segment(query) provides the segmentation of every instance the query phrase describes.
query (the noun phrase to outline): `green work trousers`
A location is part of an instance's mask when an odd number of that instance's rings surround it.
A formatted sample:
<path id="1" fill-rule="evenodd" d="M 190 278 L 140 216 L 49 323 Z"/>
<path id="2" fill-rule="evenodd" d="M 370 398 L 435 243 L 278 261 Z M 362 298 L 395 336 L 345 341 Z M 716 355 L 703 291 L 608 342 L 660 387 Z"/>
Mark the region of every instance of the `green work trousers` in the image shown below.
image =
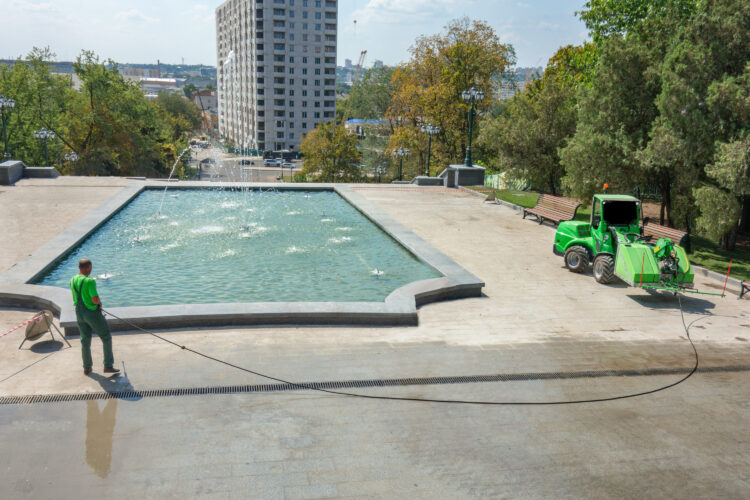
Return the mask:
<path id="1" fill-rule="evenodd" d="M 82 351 L 83 366 L 86 370 L 92 368 L 93 363 L 91 353 L 91 348 L 92 334 L 95 333 L 99 336 L 103 344 L 104 360 L 104 367 L 107 368 L 113 367 L 114 361 L 112 346 L 112 337 L 106 320 L 100 310 L 90 310 L 82 304 L 82 300 L 79 300 L 79 304 L 76 308 L 77 323 L 79 328 Z"/>

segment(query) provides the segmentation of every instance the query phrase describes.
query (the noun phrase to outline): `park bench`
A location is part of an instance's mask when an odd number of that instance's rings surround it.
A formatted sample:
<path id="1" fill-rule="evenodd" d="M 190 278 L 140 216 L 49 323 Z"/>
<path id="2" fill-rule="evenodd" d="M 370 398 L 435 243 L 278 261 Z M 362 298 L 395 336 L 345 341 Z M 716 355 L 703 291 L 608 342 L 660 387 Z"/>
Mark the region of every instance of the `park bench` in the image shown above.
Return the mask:
<path id="1" fill-rule="evenodd" d="M 741 284 L 741 292 L 739 297 L 741 300 L 744 296 L 744 295 L 750 292 L 750 281 L 742 281 Z"/>
<path id="2" fill-rule="evenodd" d="M 691 250 L 689 236 L 687 232 L 658 224 L 652 221 L 648 218 L 644 218 L 643 229 L 643 235 L 658 241 L 659 238 L 668 238 L 679 245 L 685 248 L 689 253 Z"/>
<path id="3" fill-rule="evenodd" d="M 535 207 L 523 210 L 523 219 L 530 215 L 535 217 L 540 224 L 547 220 L 559 224 L 560 222 L 573 219 L 581 203 L 561 197 L 543 194 L 541 194 Z"/>

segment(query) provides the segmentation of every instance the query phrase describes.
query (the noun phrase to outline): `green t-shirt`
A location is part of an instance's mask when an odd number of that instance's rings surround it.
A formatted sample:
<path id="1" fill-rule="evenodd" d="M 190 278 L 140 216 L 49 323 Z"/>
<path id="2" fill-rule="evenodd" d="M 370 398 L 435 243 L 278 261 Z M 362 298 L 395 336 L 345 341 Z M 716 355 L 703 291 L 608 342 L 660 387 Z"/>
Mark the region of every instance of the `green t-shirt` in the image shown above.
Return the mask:
<path id="1" fill-rule="evenodd" d="M 80 290 L 84 305 L 90 310 L 96 310 L 98 306 L 92 302 L 91 297 L 98 297 L 98 294 L 95 280 L 82 274 L 78 274 L 70 280 L 70 287 L 73 294 L 73 299 L 74 305 L 78 306 L 78 295 L 76 290 Z"/>

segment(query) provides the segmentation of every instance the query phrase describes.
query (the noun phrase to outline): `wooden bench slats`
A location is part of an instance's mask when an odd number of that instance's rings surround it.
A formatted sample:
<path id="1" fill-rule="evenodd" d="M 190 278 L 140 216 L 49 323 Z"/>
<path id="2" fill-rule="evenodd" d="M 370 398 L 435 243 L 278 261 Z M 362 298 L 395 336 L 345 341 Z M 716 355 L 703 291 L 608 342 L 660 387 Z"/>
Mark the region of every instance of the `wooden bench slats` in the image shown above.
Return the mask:
<path id="1" fill-rule="evenodd" d="M 644 236 L 650 236 L 653 238 L 663 238 L 665 237 L 670 239 L 679 245 L 685 247 L 688 252 L 690 251 L 690 241 L 688 233 L 685 231 L 661 225 L 651 221 L 650 218 L 644 218 L 643 231 Z"/>
<path id="2" fill-rule="evenodd" d="M 560 197 L 540 194 L 536 207 L 529 209 L 524 209 L 523 214 L 524 219 L 529 215 L 535 216 L 541 225 L 544 220 L 548 220 L 557 224 L 564 220 L 569 220 L 573 219 L 578 208 L 581 204 L 577 202 Z"/>

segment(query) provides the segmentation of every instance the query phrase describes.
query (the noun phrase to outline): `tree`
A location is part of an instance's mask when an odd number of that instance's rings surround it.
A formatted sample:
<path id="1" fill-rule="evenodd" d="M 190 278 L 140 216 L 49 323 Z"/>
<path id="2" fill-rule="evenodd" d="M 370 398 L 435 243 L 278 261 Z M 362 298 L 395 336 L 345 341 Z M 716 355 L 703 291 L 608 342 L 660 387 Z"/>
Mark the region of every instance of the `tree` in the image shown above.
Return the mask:
<path id="1" fill-rule="evenodd" d="M 559 151 L 574 134 L 576 125 L 576 91 L 578 86 L 587 84 L 590 80 L 596 58 L 596 49 L 592 44 L 577 47 L 569 46 L 561 48 L 550 60 L 542 78 L 533 82 L 525 91 L 517 94 L 502 107 L 498 116 L 488 120 L 480 135 L 478 143 L 489 155 L 489 164 L 499 170 L 508 173 L 511 178 L 523 181 L 554 194 L 558 194 L 565 170 L 560 161 Z"/>
<path id="2" fill-rule="evenodd" d="M 195 103 L 184 98 L 177 94 L 172 94 L 162 91 L 157 97 L 156 102 L 169 116 L 173 130 L 173 138 L 177 139 L 187 132 L 193 131 L 200 128 L 202 123 L 202 113 L 199 107 Z"/>
<path id="3" fill-rule="evenodd" d="M 16 107 L 9 115 L 8 128 L 9 149 L 15 159 L 20 159 L 31 165 L 40 165 L 44 163 L 43 144 L 33 136 L 34 131 L 44 127 L 55 132 L 58 138 L 48 142 L 50 162 L 54 165 L 62 152 L 60 137 L 63 122 L 62 117 L 67 111 L 67 103 L 76 95 L 69 78 L 53 74 L 47 62 L 56 56 L 48 48 L 34 48 L 24 60 L 17 60 L 12 66 L 0 65 L 0 94 L 14 99 Z"/>
<path id="4" fill-rule="evenodd" d="M 461 99 L 462 92 L 474 87 L 485 92 L 486 98 L 477 104 L 481 115 L 494 106 L 503 74 L 508 66 L 516 60 L 512 46 L 500 42 L 498 35 L 486 22 L 465 19 L 453 20 L 441 34 L 419 37 L 412 48 L 410 61 L 395 70 L 392 81 L 395 90 L 386 116 L 395 128 L 388 148 L 408 147 L 412 152 L 412 162 L 419 166 L 425 164 L 428 145 L 427 137 L 418 130 L 422 124 L 430 123 L 440 127 L 441 131 L 433 140 L 432 151 L 435 165 L 447 164 L 465 156 L 467 143 L 469 106 Z M 481 116 L 476 124 L 476 130 L 481 129 Z"/>
<path id="5" fill-rule="evenodd" d="M 682 19 L 687 19 L 694 11 L 699 4 L 700 0 L 590 0 L 585 3 L 583 10 L 577 13 L 590 31 L 595 42 L 600 43 L 606 39 L 640 31 L 644 25 L 646 19 L 657 20 L 670 16 L 678 16 Z"/>
<path id="6" fill-rule="evenodd" d="M 360 81 L 355 84 L 352 89 L 350 95 L 347 99 L 351 100 L 351 117 L 365 119 L 380 119 L 384 118 L 390 105 L 394 89 L 392 79 L 396 68 L 385 66 L 377 68 L 372 68 L 367 71 Z"/>
<path id="7" fill-rule="evenodd" d="M 359 167 L 360 155 L 357 146 L 357 138 L 348 132 L 345 127 L 331 123 L 319 125 L 303 139 L 300 148 L 305 160 L 303 171 L 308 179 L 312 179 L 318 182 L 352 182 L 360 180 L 361 172 Z"/>
<path id="8" fill-rule="evenodd" d="M 742 216 L 742 199 L 750 195 L 750 133 L 745 138 L 729 143 L 722 143 L 718 147 L 714 163 L 706 168 L 707 177 L 714 183 L 696 188 L 695 195 L 697 202 L 701 209 L 701 215 L 698 219 L 698 225 L 709 237 L 719 241 L 722 247 L 727 250 L 734 250 Z"/>
<path id="9" fill-rule="evenodd" d="M 193 83 L 189 83 L 183 87 L 183 91 L 185 95 L 188 99 L 191 99 L 193 94 L 198 91 L 198 88 Z"/>
<path id="10" fill-rule="evenodd" d="M 591 199 L 593 194 L 600 192 L 604 183 L 608 183 L 621 192 L 628 192 L 646 181 L 644 169 L 639 160 L 638 153 L 647 142 L 652 124 L 658 113 L 654 100 L 660 91 L 660 80 L 658 72 L 653 69 L 660 61 L 649 47 L 636 39 L 627 40 L 617 36 L 598 47 L 599 56 L 590 85 L 579 87 L 577 122 L 575 134 L 560 152 L 561 163 L 566 172 L 563 183 L 573 196 L 583 200 Z M 671 177 L 667 177 L 661 185 L 665 191 L 671 187 Z"/>
<path id="11" fill-rule="evenodd" d="M 707 166 L 714 160 L 717 143 L 734 141 L 750 124 L 747 111 L 750 76 L 747 63 L 750 58 L 750 15 L 743 0 L 716 0 L 701 5 L 684 27 L 676 32 L 663 59 L 661 73 L 661 91 L 656 100 L 659 115 L 654 122 L 650 142 L 643 152 L 643 164 L 661 176 L 671 176 L 671 190 L 663 189 L 666 198 L 667 220 L 671 223 L 687 221 L 696 215 L 695 204 L 692 199 L 693 189 L 708 173 Z M 672 204 L 672 198 L 680 198 L 680 203 Z"/>
<path id="12" fill-rule="evenodd" d="M 89 175 L 136 175 L 159 176 L 167 174 L 176 157 L 176 151 L 184 149 L 188 143 L 185 134 L 196 124 L 195 111 L 190 109 L 191 103 L 177 95 L 179 102 L 169 98 L 161 98 L 152 103 L 144 95 L 139 85 L 125 81 L 113 61 L 102 62 L 93 52 L 83 51 L 73 65 L 75 74 L 81 81 L 80 91 L 74 90 L 70 76 L 52 74 L 49 62 L 55 57 L 50 49 L 35 49 L 23 60 L 14 61 L 13 66 L 0 66 L 0 93 L 16 100 L 16 108 L 10 116 L 9 145 L 14 157 L 30 165 L 40 164 L 44 156 L 42 144 L 33 137 L 33 131 L 45 127 L 55 132 L 56 138 L 49 142 L 50 160 L 66 174 L 73 173 Z M 76 172 L 72 172 L 72 165 L 62 162 L 62 155 L 74 150 L 79 156 Z"/>

